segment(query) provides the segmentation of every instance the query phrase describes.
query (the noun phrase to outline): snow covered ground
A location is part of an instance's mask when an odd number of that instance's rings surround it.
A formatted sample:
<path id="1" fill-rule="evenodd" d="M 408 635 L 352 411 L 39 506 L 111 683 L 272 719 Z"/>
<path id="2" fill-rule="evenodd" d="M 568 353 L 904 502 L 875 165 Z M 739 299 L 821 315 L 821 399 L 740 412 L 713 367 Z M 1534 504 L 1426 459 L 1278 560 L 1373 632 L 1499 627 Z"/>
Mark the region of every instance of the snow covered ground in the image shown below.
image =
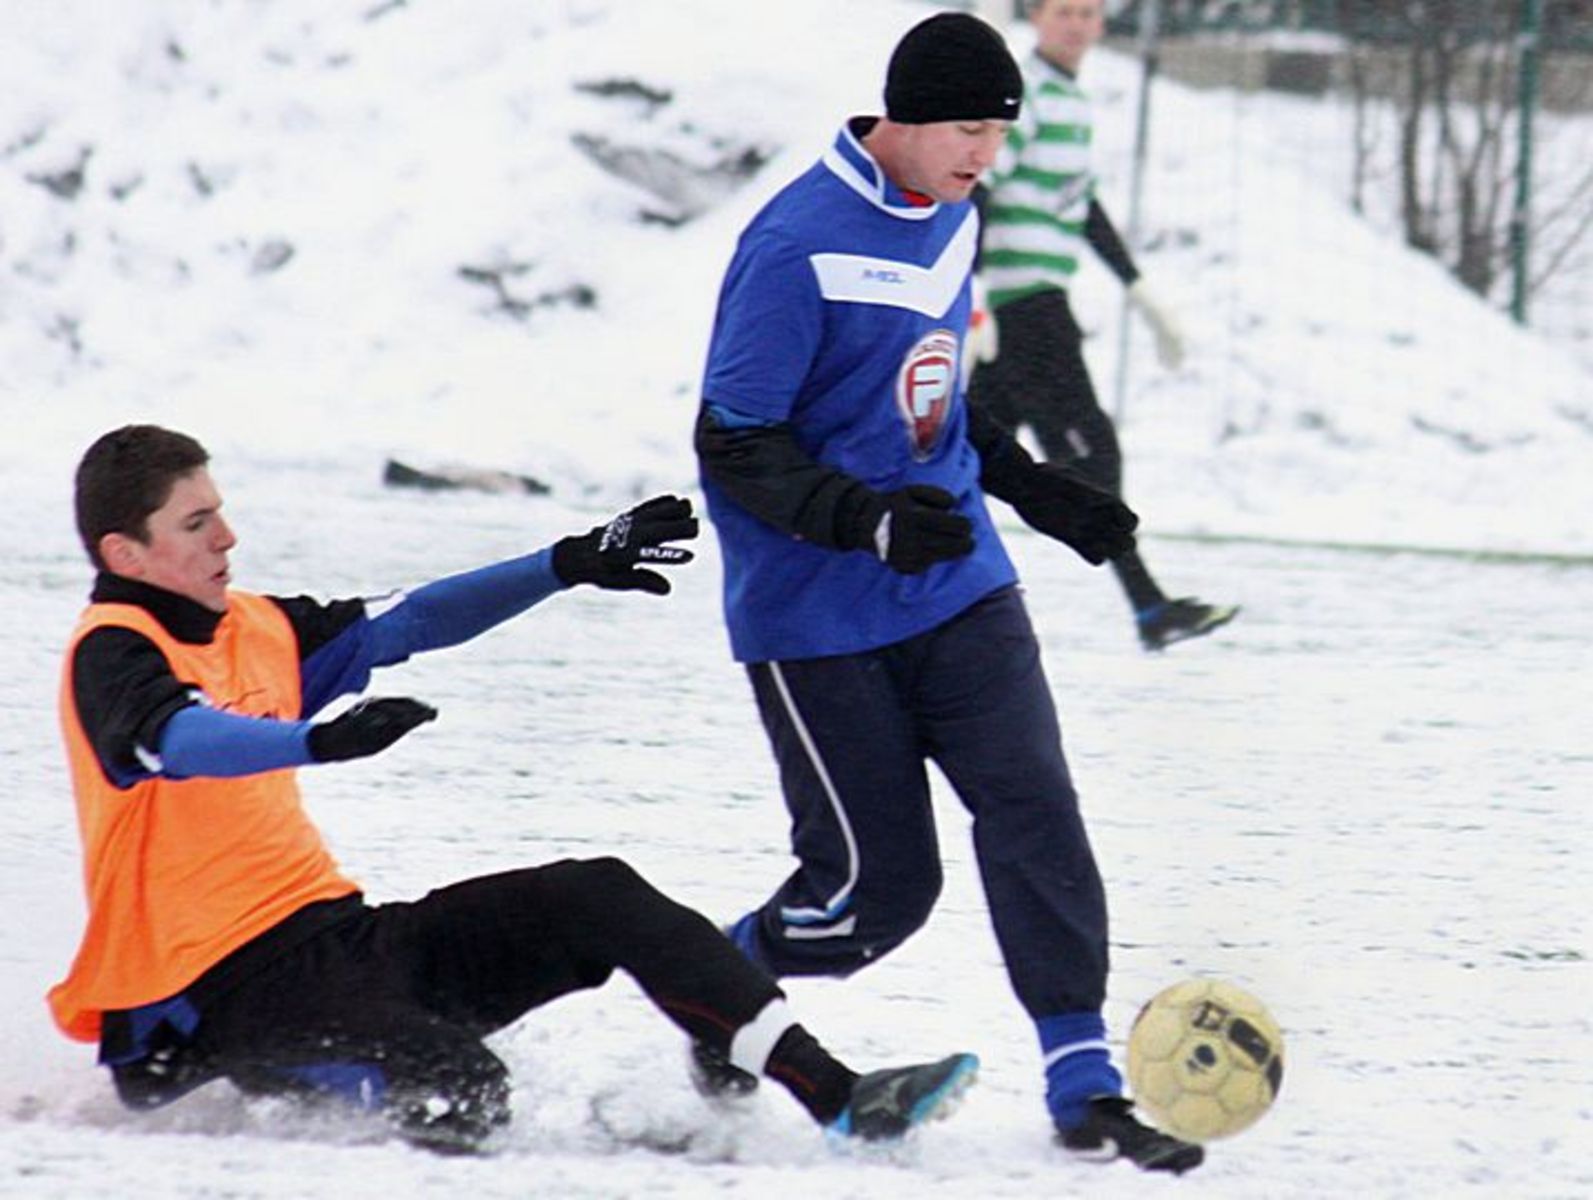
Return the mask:
<path id="1" fill-rule="evenodd" d="M 1141 999 L 1186 973 L 1230 976 L 1268 999 L 1289 1036 L 1288 1072 L 1278 1109 L 1175 1186 L 1187 1196 L 1582 1196 L 1593 1186 L 1586 989 L 1587 647 L 1593 571 L 1551 563 L 1481 563 L 1427 556 L 1152 540 L 1148 553 L 1169 581 L 1246 603 L 1231 633 L 1154 658 L 1138 652 L 1114 585 L 1061 550 L 1013 529 L 1115 915 L 1111 1021 L 1121 1032 Z M 782 1094 L 761 1096 L 749 1118 L 724 1129 L 686 1084 L 678 1038 L 627 982 L 544 1009 L 498 1039 L 517 1076 L 518 1121 L 493 1160 L 440 1162 L 395 1145 L 346 1145 L 359 1130 L 310 1126 L 217 1086 L 153 1118 L 120 1113 L 86 1052 L 51 1031 L 38 996 L 64 967 L 78 923 L 75 844 L 49 704 L 56 645 L 80 601 L 81 573 L 72 548 L 37 545 L 6 565 L 0 589 L 26 637 L 7 640 L 0 706 L 16 798 L 0 819 L 8 923 L 0 937 L 10 1009 L 0 1060 L 0 1193 L 53 1198 L 100 1194 L 114 1180 L 134 1196 L 293 1197 L 308 1185 L 352 1196 L 482 1195 L 1154 1196 L 1167 1182 L 1060 1160 L 1046 1143 L 1032 1033 L 1007 991 L 975 881 L 965 820 L 949 792 L 939 798 L 949 886 L 931 926 L 900 952 L 846 985 L 800 980 L 790 990 L 812 1026 L 848 1059 L 874 1065 L 968 1046 L 984 1056 L 983 1078 L 960 1113 L 888 1162 L 836 1160 Z M 720 917 L 762 895 L 784 874 L 783 818 L 750 700 L 717 635 L 713 543 L 668 599 L 581 594 L 558 597 L 483 643 L 387 672 L 382 688 L 438 703 L 443 718 L 378 760 L 305 773 L 308 799 L 344 861 L 379 899 L 414 895 L 439 882 L 561 855 L 618 851 L 673 893 Z M 522 497 L 429 497 L 381 491 L 357 461 L 326 467 L 221 458 L 245 578 L 316 581 L 332 595 L 420 578 L 551 539 L 582 515 Z M 684 1155 L 633 1147 L 696 1137 Z"/>
<path id="2" fill-rule="evenodd" d="M 87 585 L 68 510 L 71 465 L 94 435 L 127 420 L 160 420 L 204 439 L 241 538 L 234 571 L 245 586 L 339 596 L 411 583 L 548 542 L 656 489 L 695 490 L 687 436 L 715 285 L 738 228 L 766 192 L 809 162 L 843 113 L 873 109 L 887 49 L 926 6 L 888 0 L 754 6 L 731 0 L 478 0 L 467 23 L 443 6 L 161 2 L 121 7 L 12 0 L 23 35 L 0 44 L 0 415 L 6 418 L 0 588 L 13 631 L 0 641 L 0 751 L 15 783 L 0 817 L 0 971 L 10 1018 L 0 1030 L 0 1196 L 812 1195 L 827 1196 L 1578 1196 L 1593 1193 L 1593 1039 L 1586 1016 L 1593 522 L 1588 376 L 1329 203 L 1306 209 L 1340 248 L 1327 265 L 1287 235 L 1314 193 L 1255 147 L 1255 208 L 1203 227 L 1178 187 L 1193 141 L 1158 144 L 1150 223 L 1212 231 L 1147 258 L 1210 348 L 1176 378 L 1139 367 L 1126 431 L 1132 499 L 1146 517 L 1148 558 L 1169 587 L 1246 605 L 1229 633 L 1152 658 L 1139 653 L 1114 584 L 1010 522 L 1114 910 L 1112 1022 L 1120 1033 L 1140 1000 L 1185 973 L 1231 976 L 1269 1001 L 1291 1041 L 1278 1110 L 1180 1182 L 1062 1162 L 1047 1144 L 1032 1036 L 1002 978 L 954 797 L 940 796 L 948 888 L 932 924 L 906 948 L 849 983 L 799 982 L 790 990 L 814 1029 L 848 1059 L 869 1065 L 967 1047 L 985 1058 L 984 1078 L 956 1118 L 890 1158 L 836 1159 L 780 1094 L 725 1125 L 688 1089 L 675 1036 L 626 982 L 538 1013 L 498 1041 L 517 1076 L 518 1121 L 494 1158 L 445 1161 L 239 1099 L 222 1085 L 146 1119 L 121 1113 L 87 1051 L 53 1032 L 41 995 L 66 967 L 81 919 L 76 842 L 52 708 L 60 648 Z M 560 854 L 622 853 L 667 889 L 716 916 L 733 916 L 785 873 L 784 824 L 761 731 L 720 631 L 712 538 L 671 597 L 564 595 L 478 645 L 411 663 L 382 684 L 438 703 L 444 717 L 380 759 L 305 773 L 308 800 L 346 864 L 378 899 Z M 553 497 L 411 494 L 379 485 L 384 456 L 525 470 L 554 484 Z M 1126 145 L 1134 67 L 1095 59 L 1105 145 Z M 771 162 L 729 197 L 689 170 L 751 151 Z M 651 192 L 598 167 L 592 147 L 650 149 Z M 1218 124 L 1209 98 L 1168 88 L 1160 99 L 1196 138 Z M 1104 347 L 1114 345 L 1115 299 L 1096 270 L 1084 288 Z M 524 302 L 594 290 L 595 307 L 544 303 L 517 320 L 486 278 Z M 1453 548 L 1468 555 L 1357 551 L 1303 542 Z M 683 203 L 709 206 L 684 226 L 637 220 L 642 209 L 678 217 Z"/>
<path id="3" fill-rule="evenodd" d="M 443 6 L 167 1 L 105 11 L 86 0 L 13 0 L 27 34 L 4 47 L 8 102 L 0 111 L 0 363 L 0 403 L 26 413 L 40 432 L 0 447 L 7 475 L 62 480 L 80 446 L 108 423 L 142 413 L 300 458 L 360 447 L 527 471 L 583 493 L 625 492 L 691 478 L 685 444 L 717 282 L 740 227 L 769 192 L 813 161 L 843 114 L 874 109 L 889 47 L 928 6 L 903 0 L 815 0 L 772 8 L 734 0 L 477 2 L 467 22 Z M 1574 360 L 1453 285 L 1436 264 L 1353 218 L 1339 190 L 1301 167 L 1294 139 L 1321 137 L 1296 104 L 1244 105 L 1167 85 L 1158 94 L 1141 263 L 1188 327 L 1194 354 L 1177 376 L 1157 371 L 1141 329 L 1127 407 L 1131 495 L 1154 529 L 1556 553 L 1593 551 L 1590 385 Z M 1108 204 L 1123 217 L 1138 65 L 1102 52 L 1086 66 L 1100 105 L 1100 162 Z M 1083 271 L 1076 291 L 1104 394 L 1114 374 L 1119 293 L 1103 268 Z M 715 168 L 763 158 L 765 169 L 727 198 Z M 683 227 L 641 219 L 707 209 Z"/>

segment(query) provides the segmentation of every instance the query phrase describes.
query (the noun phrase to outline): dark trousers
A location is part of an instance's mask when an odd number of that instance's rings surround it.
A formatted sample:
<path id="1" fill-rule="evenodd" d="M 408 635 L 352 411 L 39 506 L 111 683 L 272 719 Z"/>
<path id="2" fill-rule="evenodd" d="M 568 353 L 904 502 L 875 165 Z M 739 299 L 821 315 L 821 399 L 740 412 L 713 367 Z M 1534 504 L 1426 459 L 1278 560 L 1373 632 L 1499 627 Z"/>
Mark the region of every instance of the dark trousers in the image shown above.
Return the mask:
<path id="1" fill-rule="evenodd" d="M 993 362 L 979 364 L 970 383 L 969 401 L 982 407 L 1011 433 L 1026 425 L 1033 429 L 1047 460 L 1071 465 L 1092 482 L 1120 496 L 1122 488 L 1122 458 L 1115 427 L 1099 403 L 1084 360 L 1082 332 L 1071 311 L 1066 291 L 1050 289 L 1008 303 L 994 310 L 1001 352 Z"/>
<path id="2" fill-rule="evenodd" d="M 942 876 L 926 763 L 937 763 L 972 816 L 976 855 L 997 937 L 1015 992 L 1032 1017 L 1099 1008 L 1104 998 L 1107 963 L 1107 920 L 1103 890 L 1064 757 L 1058 722 L 1026 610 L 1015 587 L 993 594 L 937 629 L 880 650 L 845 656 L 749 665 L 749 674 L 779 768 L 800 866 L 757 913 L 753 951 L 776 975 L 847 975 L 889 952 L 925 922 L 941 888 Z"/>
<path id="3" fill-rule="evenodd" d="M 564 861 L 465 881 L 430 893 L 418 901 L 354 907 L 347 917 L 277 957 L 201 1007 L 199 1025 L 178 1056 L 187 1089 L 206 1078 L 227 1077 L 249 1092 L 334 1093 L 389 1116 L 416 1140 L 469 1144 L 508 1118 L 507 1069 L 480 1039 L 543 1004 L 574 991 L 600 986 L 617 969 L 627 972 L 676 1026 L 727 1054 L 733 1033 L 782 993 L 767 975 L 746 961 L 705 917 L 667 898 L 618 858 Z M 167 1098 L 149 1090 L 150 1061 L 115 1068 L 124 1098 L 143 1107 Z"/>

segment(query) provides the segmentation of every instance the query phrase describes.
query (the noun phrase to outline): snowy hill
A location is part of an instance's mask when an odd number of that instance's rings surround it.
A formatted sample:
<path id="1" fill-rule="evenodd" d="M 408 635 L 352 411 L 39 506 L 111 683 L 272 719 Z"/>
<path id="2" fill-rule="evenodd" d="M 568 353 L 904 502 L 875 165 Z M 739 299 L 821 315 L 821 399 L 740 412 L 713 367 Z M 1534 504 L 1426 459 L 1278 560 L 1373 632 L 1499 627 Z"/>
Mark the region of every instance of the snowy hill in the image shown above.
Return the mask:
<path id="1" fill-rule="evenodd" d="M 58 435 L 1 450 L 16 471 L 62 469 L 38 450 L 58 443 L 66 457 L 103 425 L 140 414 L 224 437 L 221 413 L 249 411 L 249 444 L 300 457 L 360 446 L 430 462 L 451 459 L 528 472 L 582 492 L 689 482 L 688 428 L 717 278 L 741 224 L 763 197 L 814 158 L 842 114 L 876 107 L 881 61 L 922 4 L 813 2 L 767 9 L 727 0 L 641 5 L 583 2 L 472 5 L 469 18 L 433 5 L 151 4 L 115 9 L 19 0 L 28 33 L 5 50 L 9 103 L 0 111 L 1 403 Z M 1179 376 L 1158 374 L 1142 331 L 1126 425 L 1132 497 L 1152 530 L 1577 553 L 1590 550 L 1592 405 L 1586 373 L 1452 284 L 1434 264 L 1371 232 L 1267 151 L 1287 130 L 1233 128 L 1218 97 L 1162 87 L 1147 202 L 1145 266 L 1178 307 L 1197 349 Z M 1106 198 L 1120 214 L 1137 66 L 1102 53 L 1087 68 L 1100 105 Z M 1102 391 L 1115 371 L 1117 293 L 1097 267 L 1079 285 Z M 1242 162 L 1247 204 L 1239 221 L 1213 208 L 1231 200 L 1182 185 L 1196 164 L 1215 158 Z"/>

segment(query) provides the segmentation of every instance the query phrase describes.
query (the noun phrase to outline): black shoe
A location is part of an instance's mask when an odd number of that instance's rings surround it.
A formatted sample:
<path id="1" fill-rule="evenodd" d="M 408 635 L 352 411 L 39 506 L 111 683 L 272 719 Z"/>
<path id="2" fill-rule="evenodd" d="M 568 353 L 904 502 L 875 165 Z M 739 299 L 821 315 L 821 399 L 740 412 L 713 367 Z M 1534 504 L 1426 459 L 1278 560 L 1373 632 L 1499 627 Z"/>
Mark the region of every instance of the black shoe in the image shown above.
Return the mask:
<path id="1" fill-rule="evenodd" d="M 419 1108 L 393 1109 L 388 1115 L 399 1136 L 410 1145 L 442 1156 L 466 1156 L 485 1152 L 487 1141 L 494 1131 L 509 1124 L 508 1107 L 488 1112 L 475 1112 L 461 1108 L 439 1111 L 440 1106 L 435 1104 Z"/>
<path id="2" fill-rule="evenodd" d="M 122 1103 L 132 1109 L 152 1109 L 171 1103 L 197 1088 L 222 1076 L 223 1072 L 190 1046 L 173 1042 L 161 1046 L 143 1058 L 111 1066 L 115 1088 Z"/>
<path id="3" fill-rule="evenodd" d="M 958 1053 L 934 1063 L 878 1070 L 861 1076 L 853 1083 L 850 1101 L 838 1118 L 827 1127 L 832 1135 L 874 1141 L 898 1139 L 921 1123 L 946 1117 L 955 1109 L 957 1100 L 975 1080 L 980 1062 L 974 1054 Z"/>
<path id="4" fill-rule="evenodd" d="M 1122 1097 L 1098 1097 L 1091 1100 L 1083 1123 L 1070 1129 L 1058 1129 L 1057 1140 L 1068 1151 L 1083 1159 L 1095 1161 L 1110 1161 L 1119 1157 L 1128 1159 L 1144 1170 L 1167 1171 L 1179 1174 L 1197 1167 L 1203 1161 L 1204 1151 L 1200 1145 L 1184 1141 L 1143 1124 L 1132 1113 L 1132 1102 Z"/>
<path id="5" fill-rule="evenodd" d="M 702 1040 L 693 1039 L 690 1045 L 690 1075 L 697 1091 L 707 1099 L 735 1099 L 751 1095 L 758 1087 L 759 1081 L 757 1076 L 736 1066 L 720 1051 Z"/>
<path id="6" fill-rule="evenodd" d="M 1207 634 L 1231 621 L 1239 612 L 1239 606 L 1222 606 L 1206 604 L 1190 597 L 1186 597 L 1162 602 L 1136 614 L 1136 621 L 1142 646 L 1148 650 L 1160 650 L 1173 643 Z"/>

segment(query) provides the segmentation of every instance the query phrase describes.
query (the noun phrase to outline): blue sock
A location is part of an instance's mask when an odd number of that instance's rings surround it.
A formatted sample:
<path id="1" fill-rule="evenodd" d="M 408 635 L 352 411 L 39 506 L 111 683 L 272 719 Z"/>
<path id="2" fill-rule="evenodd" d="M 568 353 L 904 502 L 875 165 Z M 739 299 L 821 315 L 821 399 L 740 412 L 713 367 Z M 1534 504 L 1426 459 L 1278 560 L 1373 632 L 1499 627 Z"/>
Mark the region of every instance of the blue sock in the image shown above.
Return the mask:
<path id="1" fill-rule="evenodd" d="M 1122 1094 L 1122 1077 L 1111 1062 L 1103 1018 L 1099 1012 L 1080 1011 L 1039 1018 L 1036 1023 L 1045 1064 L 1047 1106 L 1055 1123 L 1059 1129 L 1068 1129 L 1081 1124 L 1087 1114 L 1087 1103 L 1092 1097 L 1104 1095 L 1118 1096 Z"/>
<path id="2" fill-rule="evenodd" d="M 759 910 L 753 910 L 725 929 L 725 934 L 747 959 L 767 971 L 767 966 L 763 961 L 758 951 L 758 925 L 761 914 Z"/>

